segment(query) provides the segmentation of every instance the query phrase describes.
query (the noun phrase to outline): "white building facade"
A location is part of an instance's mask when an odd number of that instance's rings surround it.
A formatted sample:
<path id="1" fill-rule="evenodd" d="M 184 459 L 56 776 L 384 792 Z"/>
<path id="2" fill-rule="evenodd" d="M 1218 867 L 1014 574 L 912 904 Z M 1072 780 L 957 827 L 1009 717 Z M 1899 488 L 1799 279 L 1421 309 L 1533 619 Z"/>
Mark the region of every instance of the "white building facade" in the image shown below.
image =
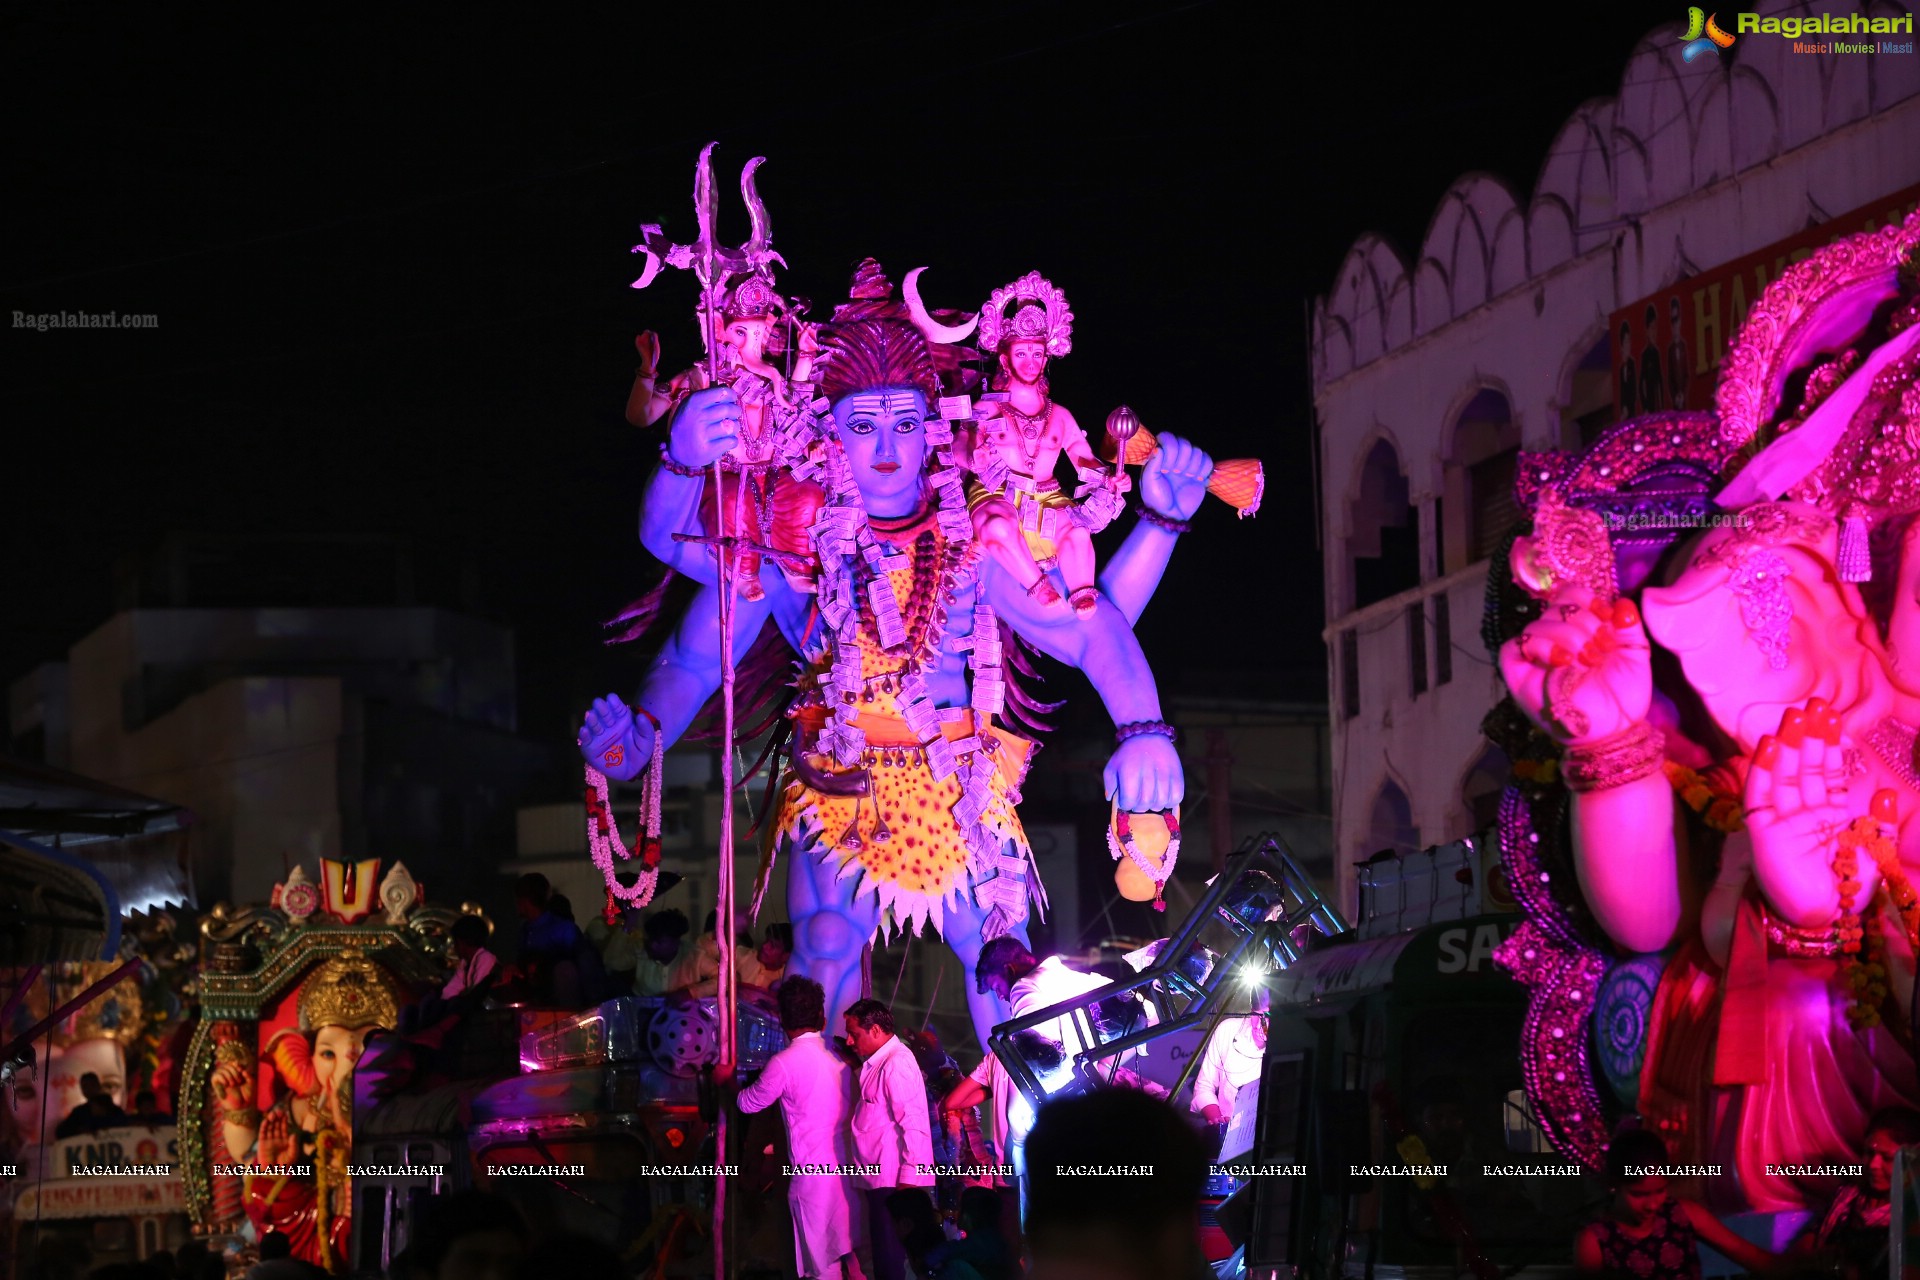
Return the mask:
<path id="1" fill-rule="evenodd" d="M 1796 53 L 1793 40 L 1743 36 L 1728 56 L 1683 61 L 1680 26 L 1656 29 L 1633 52 L 1617 96 L 1585 103 L 1558 133 L 1529 200 L 1489 174 L 1463 176 L 1443 198 L 1413 264 L 1373 234 L 1357 240 L 1314 315 L 1312 376 L 1317 414 L 1332 723 L 1334 845 L 1342 910 L 1355 910 L 1355 862 L 1385 848 L 1417 849 L 1469 836 L 1488 825 L 1508 762 L 1480 733 L 1481 718 L 1505 693 L 1479 635 L 1488 562 L 1513 522 L 1512 478 L 1518 451 L 1580 447 L 1614 419 L 1616 378 L 1609 342 L 1611 313 L 1659 290 L 1920 184 L 1920 54 L 1845 56 Z M 1738 321 L 1696 335 L 1716 361 Z M 1813 16 L 1807 5 L 1758 5 L 1765 14 Z M 1905 17 L 1906 9 L 1873 4 L 1868 16 Z M 1835 223 L 1836 235 L 1867 228 Z"/>

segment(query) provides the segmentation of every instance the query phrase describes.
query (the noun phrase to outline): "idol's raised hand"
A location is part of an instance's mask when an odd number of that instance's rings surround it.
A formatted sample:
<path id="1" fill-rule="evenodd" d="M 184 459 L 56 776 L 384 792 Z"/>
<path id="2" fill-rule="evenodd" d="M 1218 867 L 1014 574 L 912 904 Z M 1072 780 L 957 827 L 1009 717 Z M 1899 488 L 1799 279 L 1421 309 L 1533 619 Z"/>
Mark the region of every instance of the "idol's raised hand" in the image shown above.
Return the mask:
<path id="1" fill-rule="evenodd" d="M 627 781 L 637 776 L 651 760 L 654 728 L 650 722 L 637 721 L 631 709 L 616 694 L 595 699 L 585 718 L 576 742 L 585 762 L 611 779 Z"/>
<path id="2" fill-rule="evenodd" d="M 1143 466 L 1140 479 L 1140 499 L 1151 510 L 1177 520 L 1188 520 L 1198 508 L 1206 495 L 1206 484 L 1213 471 L 1213 461 L 1209 455 L 1184 439 L 1170 434 L 1163 434 L 1158 437 L 1159 446 Z"/>
<path id="3" fill-rule="evenodd" d="M 1871 901 L 1882 876 L 1871 850 L 1849 836 L 1850 852 L 1840 850 L 1841 837 L 1856 819 L 1870 814 L 1883 835 L 1890 834 L 1897 816 L 1895 792 L 1883 789 L 1868 799 L 1864 787 L 1850 787 L 1845 759 L 1852 746 L 1842 734 L 1840 717 L 1818 697 L 1802 707 L 1786 708 L 1776 733 L 1763 736 L 1756 745 L 1744 787 L 1745 818 L 1752 839 L 1754 869 L 1773 913 L 1798 927 L 1818 927 L 1832 922 L 1840 911 L 1855 916 Z"/>
<path id="4" fill-rule="evenodd" d="M 1501 674 L 1520 709 L 1554 740 L 1564 745 L 1581 746 L 1614 736 L 1645 721 L 1651 705 L 1650 646 L 1636 607 L 1624 597 L 1606 603 L 1579 587 L 1560 591 L 1546 604 L 1540 617 L 1502 647 L 1498 658 Z"/>
<path id="5" fill-rule="evenodd" d="M 669 434 L 668 453 L 674 462 L 686 467 L 706 467 L 738 444 L 741 415 L 740 403 L 732 387 L 716 386 L 694 392 L 686 398 L 673 417 Z"/>

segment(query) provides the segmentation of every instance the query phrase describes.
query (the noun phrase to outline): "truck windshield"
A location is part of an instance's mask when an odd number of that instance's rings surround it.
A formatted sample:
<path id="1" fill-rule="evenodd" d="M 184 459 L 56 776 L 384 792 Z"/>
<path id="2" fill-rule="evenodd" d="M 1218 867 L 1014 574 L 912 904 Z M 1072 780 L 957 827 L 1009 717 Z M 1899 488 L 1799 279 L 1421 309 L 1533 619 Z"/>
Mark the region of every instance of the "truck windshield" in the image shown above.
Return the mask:
<path id="1" fill-rule="evenodd" d="M 1549 1170 L 1566 1170 L 1568 1162 L 1552 1151 L 1526 1105 L 1516 1043 L 1520 1027 L 1517 1011 L 1504 1008 L 1483 1010 L 1427 1010 L 1412 1017 L 1404 1034 L 1403 1075 L 1407 1119 L 1423 1142 L 1430 1162 L 1448 1166 L 1444 1184 L 1479 1244 L 1550 1244 L 1564 1250 L 1590 1201 L 1598 1194 L 1597 1183 L 1584 1176 L 1550 1176 Z M 1437 1244 L 1450 1241 L 1423 1192 L 1403 1183 L 1408 1200 L 1407 1222 L 1412 1235 Z"/>

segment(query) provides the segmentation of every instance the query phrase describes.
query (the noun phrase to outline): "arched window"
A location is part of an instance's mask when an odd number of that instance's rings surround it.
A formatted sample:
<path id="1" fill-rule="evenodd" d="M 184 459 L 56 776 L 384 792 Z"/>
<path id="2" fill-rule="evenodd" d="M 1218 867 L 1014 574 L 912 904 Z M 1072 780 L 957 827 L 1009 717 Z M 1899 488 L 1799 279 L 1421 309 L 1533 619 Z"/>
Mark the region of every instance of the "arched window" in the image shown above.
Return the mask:
<path id="1" fill-rule="evenodd" d="M 1497 822 L 1499 802 L 1510 775 L 1510 763 L 1504 751 L 1490 744 L 1476 761 L 1463 780 L 1461 791 L 1462 802 L 1471 823 L 1470 834 L 1484 831 Z"/>
<path id="2" fill-rule="evenodd" d="M 1413 852 L 1421 848 L 1419 830 L 1412 817 L 1410 801 L 1404 791 L 1392 780 L 1387 780 L 1382 786 L 1373 804 L 1368 849 L 1370 853 L 1390 849 L 1397 853 Z"/>
<path id="3" fill-rule="evenodd" d="M 1519 433 L 1506 397 L 1492 388 L 1482 388 L 1461 411 L 1451 427 L 1446 489 L 1441 516 L 1441 562 L 1449 573 L 1492 556 L 1518 516 L 1513 491 L 1519 448 Z"/>
<path id="4" fill-rule="evenodd" d="M 1604 334 L 1581 358 L 1574 367 L 1566 393 L 1566 408 L 1563 412 L 1562 447 L 1572 450 L 1588 448 L 1603 430 L 1615 420 L 1615 394 L 1612 345 Z"/>
<path id="5" fill-rule="evenodd" d="M 1352 609 L 1358 609 L 1419 585 L 1418 513 L 1411 502 L 1409 486 L 1393 446 L 1385 438 L 1375 442 L 1363 464 L 1352 506 L 1348 544 L 1352 575 Z"/>

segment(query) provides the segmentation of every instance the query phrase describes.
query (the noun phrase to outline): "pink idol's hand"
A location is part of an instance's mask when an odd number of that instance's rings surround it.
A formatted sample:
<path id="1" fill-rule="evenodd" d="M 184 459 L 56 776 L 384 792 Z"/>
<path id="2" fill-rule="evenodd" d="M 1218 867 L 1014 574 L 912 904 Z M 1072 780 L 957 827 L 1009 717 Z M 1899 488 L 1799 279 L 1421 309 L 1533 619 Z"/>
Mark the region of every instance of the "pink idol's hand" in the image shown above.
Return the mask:
<path id="1" fill-rule="evenodd" d="M 1881 792 L 1870 803 L 1864 787 L 1850 786 L 1845 761 L 1847 749 L 1838 714 L 1819 698 L 1784 712 L 1777 733 L 1763 736 L 1756 746 L 1744 789 L 1745 819 L 1752 841 L 1754 867 L 1772 908 L 1791 923 L 1802 926 L 1824 925 L 1842 905 L 1857 914 L 1871 899 L 1882 876 L 1868 850 L 1857 850 L 1851 883 L 1839 887 L 1834 867 L 1838 836 L 1857 819 L 1870 814 L 1889 829 L 1895 820 L 1893 792 Z"/>
<path id="2" fill-rule="evenodd" d="M 1544 608 L 1542 617 L 1502 647 L 1499 657 L 1501 675 L 1522 711 L 1545 732 L 1564 746 L 1581 746 L 1610 738 L 1646 720 L 1652 692 L 1649 643 L 1636 607 L 1624 596 L 1608 604 L 1575 587 L 1556 595 Z"/>

